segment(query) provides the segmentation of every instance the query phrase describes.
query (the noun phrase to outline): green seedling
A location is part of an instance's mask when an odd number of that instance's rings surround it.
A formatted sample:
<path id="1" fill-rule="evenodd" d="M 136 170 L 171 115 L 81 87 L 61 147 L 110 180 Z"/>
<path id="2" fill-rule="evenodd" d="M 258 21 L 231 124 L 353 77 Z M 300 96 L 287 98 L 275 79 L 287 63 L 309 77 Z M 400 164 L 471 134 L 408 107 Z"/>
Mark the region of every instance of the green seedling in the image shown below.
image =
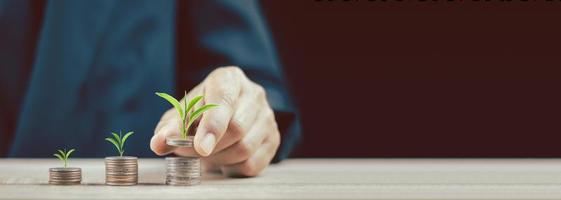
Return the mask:
<path id="1" fill-rule="evenodd" d="M 120 156 L 122 157 L 124 153 L 124 144 L 125 142 L 134 132 L 131 131 L 127 133 L 123 136 L 121 131 L 119 131 L 119 134 L 112 132 L 111 133 L 113 137 L 114 138 L 109 137 L 105 138 L 105 140 L 113 144 L 116 148 Z"/>
<path id="2" fill-rule="evenodd" d="M 71 153 L 72 153 L 76 150 L 74 149 L 72 149 L 68 151 L 67 152 L 66 148 L 63 150 L 57 150 L 57 153 L 53 154 L 56 157 L 63 162 L 65 168 L 66 168 L 68 163 L 68 159 Z"/>
<path id="3" fill-rule="evenodd" d="M 183 139 L 187 139 L 187 135 L 190 127 L 199 117 L 201 117 L 204 112 L 210 109 L 219 106 L 216 104 L 207 104 L 202 106 L 194 111 L 194 107 L 197 103 L 203 99 L 203 96 L 197 96 L 189 101 L 187 99 L 187 93 L 185 92 L 184 104 L 183 107 L 178 100 L 171 96 L 165 93 L 156 92 L 155 94 L 163 98 L 169 102 L 175 108 L 179 115 L 182 123 L 180 125 L 181 136 Z"/>

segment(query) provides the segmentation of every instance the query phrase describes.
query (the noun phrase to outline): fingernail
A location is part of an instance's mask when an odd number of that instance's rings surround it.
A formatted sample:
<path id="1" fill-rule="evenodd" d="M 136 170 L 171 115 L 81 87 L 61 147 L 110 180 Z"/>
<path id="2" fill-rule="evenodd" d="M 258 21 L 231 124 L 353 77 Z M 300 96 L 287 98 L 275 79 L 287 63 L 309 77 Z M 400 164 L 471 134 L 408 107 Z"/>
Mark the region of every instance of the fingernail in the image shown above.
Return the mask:
<path id="1" fill-rule="evenodd" d="M 215 145 L 216 139 L 213 133 L 207 133 L 205 137 L 203 139 L 201 145 L 202 149 L 206 155 L 210 155 Z"/>

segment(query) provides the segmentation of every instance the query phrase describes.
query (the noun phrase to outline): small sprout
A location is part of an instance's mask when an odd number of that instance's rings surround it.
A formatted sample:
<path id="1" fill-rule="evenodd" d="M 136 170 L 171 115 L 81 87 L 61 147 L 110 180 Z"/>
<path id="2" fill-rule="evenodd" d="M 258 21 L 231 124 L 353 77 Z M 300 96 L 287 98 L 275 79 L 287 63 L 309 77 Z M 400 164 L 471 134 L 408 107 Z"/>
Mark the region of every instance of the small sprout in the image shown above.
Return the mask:
<path id="1" fill-rule="evenodd" d="M 133 131 L 126 133 L 123 137 L 121 131 L 119 131 L 119 134 L 112 132 L 111 133 L 113 137 L 114 138 L 108 137 L 104 139 L 111 143 L 115 146 L 120 156 L 122 157 L 124 153 L 124 145 L 125 141 L 135 132 L 131 132 Z"/>
<path id="2" fill-rule="evenodd" d="M 187 139 L 187 135 L 190 127 L 199 117 L 201 117 L 204 112 L 212 108 L 220 106 L 216 104 L 208 104 L 204 105 L 197 109 L 198 110 L 193 111 L 194 107 L 197 103 L 203 99 L 203 96 L 197 96 L 189 101 L 187 99 L 187 93 L 185 92 L 184 104 L 183 107 L 179 101 L 173 97 L 165 93 L 156 92 L 155 94 L 163 98 L 173 105 L 177 111 L 180 117 L 182 122 L 180 125 L 181 135 L 183 139 Z"/>
<path id="3" fill-rule="evenodd" d="M 72 149 L 68 151 L 67 152 L 66 148 L 63 150 L 57 150 L 58 152 L 54 154 L 53 155 L 63 162 L 65 168 L 67 167 L 68 161 L 69 156 L 76 150 L 74 149 Z"/>

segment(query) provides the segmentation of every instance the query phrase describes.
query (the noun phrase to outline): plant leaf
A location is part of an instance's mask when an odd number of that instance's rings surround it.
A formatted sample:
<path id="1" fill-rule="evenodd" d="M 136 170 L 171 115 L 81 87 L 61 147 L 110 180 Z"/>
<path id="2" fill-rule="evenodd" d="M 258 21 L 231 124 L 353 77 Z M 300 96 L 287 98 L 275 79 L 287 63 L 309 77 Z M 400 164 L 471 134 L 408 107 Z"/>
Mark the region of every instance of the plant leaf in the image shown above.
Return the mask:
<path id="1" fill-rule="evenodd" d="M 180 103 L 173 97 L 165 93 L 160 93 L 156 92 L 155 94 L 165 99 L 171 104 L 173 105 L 178 112 L 181 118 L 184 119 L 185 116 L 182 108 L 181 107 Z"/>
<path id="2" fill-rule="evenodd" d="M 208 104 L 206 105 L 205 105 L 198 109 L 194 112 L 192 117 L 190 118 L 193 120 L 194 120 L 200 117 L 203 113 L 212 108 L 220 106 L 216 104 Z"/>
<path id="3" fill-rule="evenodd" d="M 204 97 L 201 95 L 196 97 L 191 100 L 186 108 L 186 112 L 185 110 L 186 115 L 188 115 L 194 107 L 194 105 L 195 105 Z M 190 117 L 192 117 L 191 115 Z"/>
<path id="4" fill-rule="evenodd" d="M 135 133 L 131 131 L 127 133 L 126 133 L 123 137 L 121 141 L 121 149 L 125 149 L 123 147 L 125 142 L 127 139 L 129 137 L 133 134 Z"/>
<path id="5" fill-rule="evenodd" d="M 188 92 L 184 91 L 184 99 L 183 97 L 184 103 L 184 118 L 182 118 L 181 123 L 180 130 L 181 128 L 181 136 L 185 138 L 186 132 L 186 120 L 188 119 L 189 111 L 188 109 L 187 111 L 188 106 L 187 99 L 187 93 Z"/>
<path id="6" fill-rule="evenodd" d="M 65 157 L 66 161 L 71 154 L 72 153 L 76 150 L 74 149 L 69 150 L 66 154 Z"/>
<path id="7" fill-rule="evenodd" d="M 57 154 L 52 154 L 60 160 L 64 162 L 64 159 L 61 155 Z"/>
<path id="8" fill-rule="evenodd" d="M 105 138 L 105 140 L 106 140 L 113 144 L 117 149 L 120 154 L 121 151 L 120 146 L 115 139 L 111 138 Z"/>
<path id="9" fill-rule="evenodd" d="M 212 108 L 219 106 L 220 105 L 214 104 L 207 104 L 196 110 L 190 118 L 188 123 L 187 125 L 187 129 L 189 129 L 189 128 L 192 124 L 198 118 L 206 111 Z"/>
<path id="10" fill-rule="evenodd" d="M 121 142 L 121 138 L 117 133 L 113 132 L 110 133 L 114 136 L 114 137 L 116 141 L 120 144 Z"/>
<path id="11" fill-rule="evenodd" d="M 185 119 L 189 113 L 187 102 L 187 93 L 188 92 L 184 91 L 185 95 L 184 93 L 184 105 L 183 109 L 184 107 L 184 111 Z"/>
<path id="12" fill-rule="evenodd" d="M 60 155 L 64 157 L 64 156 L 66 153 L 66 152 L 61 150 L 57 150 L 60 154 Z"/>

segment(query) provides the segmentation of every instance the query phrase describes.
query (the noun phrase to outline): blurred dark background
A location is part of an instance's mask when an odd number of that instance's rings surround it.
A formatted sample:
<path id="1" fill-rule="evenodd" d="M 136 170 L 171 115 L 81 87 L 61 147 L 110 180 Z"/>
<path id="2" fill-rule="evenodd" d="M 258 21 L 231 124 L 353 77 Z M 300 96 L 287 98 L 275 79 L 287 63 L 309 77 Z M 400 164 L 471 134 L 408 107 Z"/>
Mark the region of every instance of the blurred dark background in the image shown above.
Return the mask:
<path id="1" fill-rule="evenodd" d="M 311 0 L 277 1 L 269 0 L 261 2 L 296 102 L 300 110 L 303 133 L 302 141 L 295 153 L 294 157 L 561 157 L 561 29 L 559 23 L 561 16 L 561 0 L 500 1 L 439 1 L 407 0 L 399 1 L 337 0 Z M 41 9 L 36 9 L 37 16 L 41 16 Z"/>
<path id="2" fill-rule="evenodd" d="M 561 1 L 555 1 L 409 1 L 405 2 L 383 1 L 305 1 L 262 1 L 263 5 L 285 68 L 302 115 L 303 140 L 295 155 L 301 157 L 561 157 L 561 76 L 560 37 Z"/>

